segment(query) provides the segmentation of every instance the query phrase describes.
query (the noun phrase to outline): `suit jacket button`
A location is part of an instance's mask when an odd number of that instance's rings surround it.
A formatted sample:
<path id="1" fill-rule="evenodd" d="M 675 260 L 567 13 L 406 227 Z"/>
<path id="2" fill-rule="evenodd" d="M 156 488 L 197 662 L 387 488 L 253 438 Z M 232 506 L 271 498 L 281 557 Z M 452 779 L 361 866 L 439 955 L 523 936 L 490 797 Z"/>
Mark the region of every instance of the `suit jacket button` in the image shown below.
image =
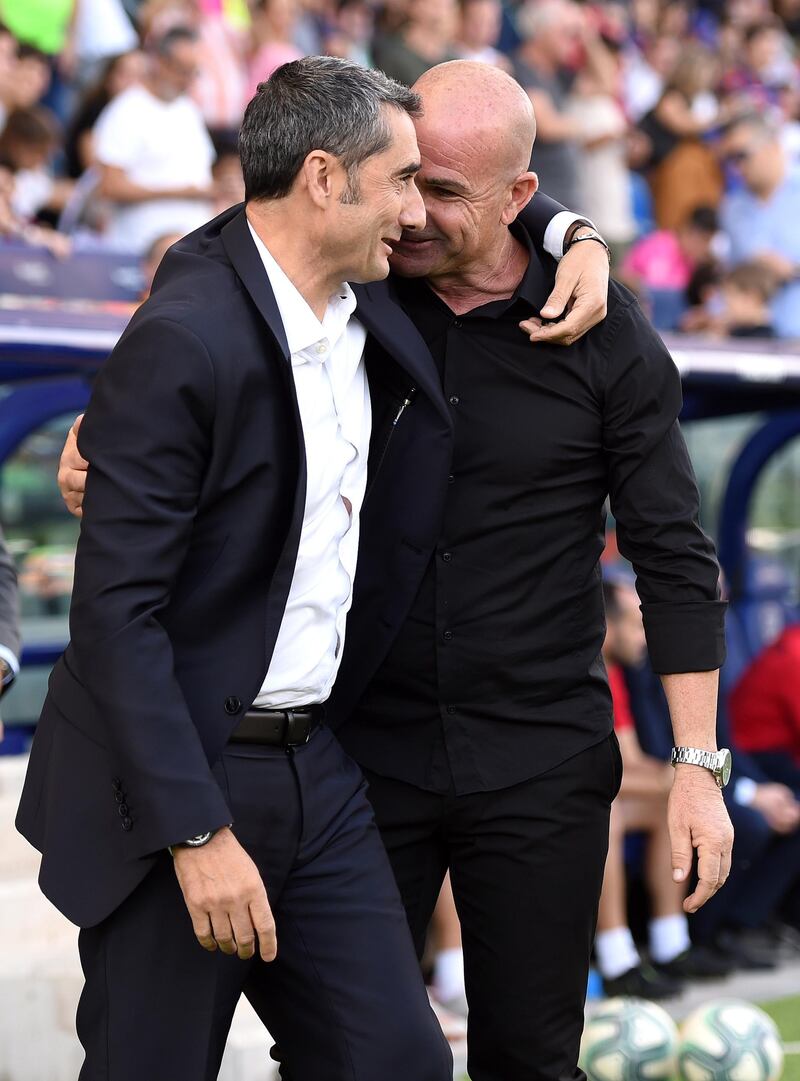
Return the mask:
<path id="1" fill-rule="evenodd" d="M 233 715 L 239 712 L 241 708 L 241 702 L 239 698 L 235 696 L 230 696 L 225 699 L 224 706 L 225 712 L 230 715 Z"/>
<path id="2" fill-rule="evenodd" d="M 119 816 L 126 819 L 129 814 L 129 808 L 127 804 L 123 802 L 118 807 Z"/>
<path id="3" fill-rule="evenodd" d="M 133 826 L 133 822 L 130 817 L 126 817 L 122 819 L 122 826 L 123 830 L 127 832 L 131 830 Z"/>

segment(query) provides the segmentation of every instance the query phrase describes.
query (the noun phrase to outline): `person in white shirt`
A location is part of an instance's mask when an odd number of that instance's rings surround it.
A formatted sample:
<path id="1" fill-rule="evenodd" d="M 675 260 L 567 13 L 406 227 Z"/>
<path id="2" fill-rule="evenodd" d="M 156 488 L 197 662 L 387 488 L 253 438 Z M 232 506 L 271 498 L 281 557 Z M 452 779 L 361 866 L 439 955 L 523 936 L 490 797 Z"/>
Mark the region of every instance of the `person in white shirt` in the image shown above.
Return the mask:
<path id="1" fill-rule="evenodd" d="M 168 31 L 149 48 L 149 71 L 142 85 L 133 86 L 113 100 L 100 115 L 94 130 L 95 151 L 100 175 L 98 193 L 111 204 L 110 224 L 105 238 L 113 249 L 143 253 L 157 237 L 166 233 L 188 233 L 213 216 L 212 166 L 216 155 L 199 109 L 189 95 L 199 68 L 199 42 L 191 29 L 177 28 Z"/>

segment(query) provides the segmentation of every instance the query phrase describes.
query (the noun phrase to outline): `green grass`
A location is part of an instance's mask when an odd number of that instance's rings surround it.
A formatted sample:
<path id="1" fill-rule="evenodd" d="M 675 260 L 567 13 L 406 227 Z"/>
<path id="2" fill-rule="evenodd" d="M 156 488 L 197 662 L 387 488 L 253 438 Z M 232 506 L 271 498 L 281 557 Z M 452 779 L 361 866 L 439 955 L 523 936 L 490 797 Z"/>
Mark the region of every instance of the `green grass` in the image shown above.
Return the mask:
<path id="1" fill-rule="evenodd" d="M 780 1031 L 782 1039 L 787 1043 L 800 1044 L 800 995 L 787 998 L 759 1004 L 775 1021 Z M 800 1081 L 800 1053 L 793 1053 L 786 1056 L 782 1081 Z M 459 1081 L 470 1081 L 465 1074 Z"/>
<path id="2" fill-rule="evenodd" d="M 777 1024 L 784 1041 L 788 1043 L 800 1044 L 800 995 L 760 1004 L 765 1011 L 774 1019 Z M 782 1081 L 800 1081 L 800 1053 L 786 1055 Z"/>

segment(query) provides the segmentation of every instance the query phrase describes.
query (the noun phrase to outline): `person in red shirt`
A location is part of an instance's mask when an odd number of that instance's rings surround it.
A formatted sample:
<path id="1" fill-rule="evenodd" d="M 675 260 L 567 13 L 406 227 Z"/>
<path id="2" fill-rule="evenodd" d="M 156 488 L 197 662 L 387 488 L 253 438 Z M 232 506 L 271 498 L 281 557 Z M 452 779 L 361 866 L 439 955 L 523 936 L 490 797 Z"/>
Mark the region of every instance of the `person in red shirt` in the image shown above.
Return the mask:
<path id="1" fill-rule="evenodd" d="M 792 624 L 753 661 L 733 690 L 728 707 L 735 743 L 754 758 L 771 780 L 785 784 L 800 793 L 800 624 Z"/>
<path id="2" fill-rule="evenodd" d="M 607 630 L 603 651 L 613 703 L 614 726 L 623 760 L 624 773 L 620 791 L 612 807 L 609 846 L 598 916 L 595 955 L 607 995 L 634 995 L 657 1000 L 679 992 L 684 979 L 725 975 L 731 968 L 707 948 L 691 946 L 687 918 L 682 908 L 687 884 L 673 882 L 667 817 L 667 803 L 673 777 L 672 767 L 642 751 L 637 735 L 622 666 L 640 664 L 645 655 L 646 644 L 638 596 L 629 575 L 610 567 L 605 572 L 604 590 Z M 644 873 L 651 913 L 648 927 L 651 966 L 642 960 L 628 926 L 626 903 L 625 834 L 636 832 L 646 834 Z"/>

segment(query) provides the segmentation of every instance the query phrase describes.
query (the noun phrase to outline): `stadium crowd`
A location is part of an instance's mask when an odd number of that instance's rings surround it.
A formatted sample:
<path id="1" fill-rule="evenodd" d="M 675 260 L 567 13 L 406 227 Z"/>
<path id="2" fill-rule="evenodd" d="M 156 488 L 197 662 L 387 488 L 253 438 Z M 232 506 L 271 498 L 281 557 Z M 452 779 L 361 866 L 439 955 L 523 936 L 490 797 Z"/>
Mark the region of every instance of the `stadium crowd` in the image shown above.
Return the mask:
<path id="1" fill-rule="evenodd" d="M 576 3 L 570 0 L 176 0 L 0 0 L 0 230 L 4 236 L 49 246 L 62 257 L 73 247 L 161 252 L 166 240 L 189 230 L 243 195 L 235 134 L 254 87 L 280 64 L 302 55 L 325 52 L 376 66 L 408 84 L 441 60 L 463 57 L 499 65 L 515 75 L 535 103 L 538 131 L 533 163 L 544 191 L 591 217 L 611 245 L 616 273 L 641 296 L 657 326 L 725 336 L 800 337 L 800 227 L 793 209 L 800 195 L 800 70 L 795 49 L 800 28 L 799 0 L 637 0 Z"/>

